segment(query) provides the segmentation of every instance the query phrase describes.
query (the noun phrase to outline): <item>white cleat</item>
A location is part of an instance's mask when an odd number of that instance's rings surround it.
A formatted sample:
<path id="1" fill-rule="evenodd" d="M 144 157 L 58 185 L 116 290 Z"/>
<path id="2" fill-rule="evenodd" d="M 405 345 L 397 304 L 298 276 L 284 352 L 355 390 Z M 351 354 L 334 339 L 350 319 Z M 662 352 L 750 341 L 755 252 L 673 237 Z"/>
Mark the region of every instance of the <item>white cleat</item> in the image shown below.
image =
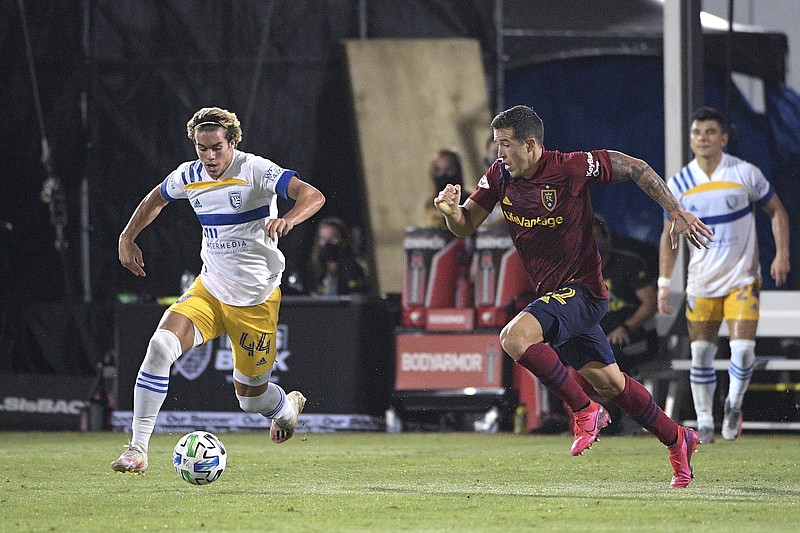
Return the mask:
<path id="1" fill-rule="evenodd" d="M 136 445 L 129 445 L 127 450 L 121 454 L 119 458 L 112 462 L 111 466 L 112 470 L 119 472 L 124 472 L 136 474 L 144 474 L 148 466 L 148 461 L 147 454 L 143 449 Z"/>
<path id="2" fill-rule="evenodd" d="M 726 401 L 724 407 L 724 416 L 721 431 L 723 437 L 727 440 L 734 440 L 740 436 L 742 431 L 742 413 L 741 409 L 735 409 L 731 407 L 728 401 Z"/>
<path id="3" fill-rule="evenodd" d="M 286 397 L 288 401 L 292 403 L 295 408 L 295 413 L 290 420 L 284 422 L 273 418 L 270 429 L 270 436 L 272 441 L 276 443 L 282 443 L 290 439 L 293 435 L 297 426 L 298 418 L 303 409 L 306 402 L 305 396 L 298 391 L 291 391 Z"/>

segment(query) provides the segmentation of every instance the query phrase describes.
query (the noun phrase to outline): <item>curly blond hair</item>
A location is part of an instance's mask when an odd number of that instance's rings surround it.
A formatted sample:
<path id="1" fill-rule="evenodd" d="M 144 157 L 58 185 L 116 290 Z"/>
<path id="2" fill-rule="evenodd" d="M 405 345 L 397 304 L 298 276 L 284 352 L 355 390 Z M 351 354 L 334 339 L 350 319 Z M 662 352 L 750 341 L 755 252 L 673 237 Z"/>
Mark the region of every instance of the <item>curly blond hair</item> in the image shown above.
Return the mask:
<path id="1" fill-rule="evenodd" d="M 213 129 L 217 127 L 222 127 L 226 129 L 226 140 L 233 141 L 237 144 L 241 142 L 242 138 L 241 126 L 236 114 L 227 110 L 216 107 L 207 107 L 198 110 L 187 123 L 187 135 L 193 142 L 195 133 L 198 129 L 202 131 Z"/>

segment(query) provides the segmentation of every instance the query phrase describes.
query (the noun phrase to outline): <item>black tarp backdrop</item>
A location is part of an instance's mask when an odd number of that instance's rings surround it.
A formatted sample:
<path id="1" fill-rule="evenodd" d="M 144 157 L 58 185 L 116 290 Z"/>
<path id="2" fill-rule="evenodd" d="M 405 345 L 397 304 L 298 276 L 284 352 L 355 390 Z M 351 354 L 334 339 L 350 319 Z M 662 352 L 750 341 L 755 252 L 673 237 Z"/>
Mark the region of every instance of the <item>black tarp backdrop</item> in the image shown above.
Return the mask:
<path id="1" fill-rule="evenodd" d="M 171 206 L 138 239 L 145 253 L 147 279 L 136 279 L 119 266 L 116 255 L 116 237 L 141 198 L 179 163 L 196 157 L 183 127 L 188 119 L 200 106 L 215 105 L 234 110 L 243 122 L 244 138 L 241 148 L 273 159 L 323 190 L 329 201 L 320 215 L 336 215 L 355 225 L 362 225 L 360 174 L 346 76 L 341 65 L 341 41 L 360 37 L 360 2 L 347 0 L 207 2 L 196 0 L 118 2 L 111 0 L 59 1 L 25 0 L 45 117 L 55 168 L 66 187 L 69 212 L 67 261 L 72 294 L 80 296 L 80 180 L 88 174 L 90 190 L 92 300 L 104 300 L 124 291 L 158 296 L 176 293 L 183 269 L 198 271 L 200 232 L 188 205 Z M 0 90 L 0 97 L 7 105 L 3 136 L 10 153 L 21 155 L 10 166 L 12 194 L 2 197 L 2 219 L 13 223 L 8 252 L 15 271 L 25 280 L 16 296 L 37 301 L 59 301 L 67 298 L 47 208 L 38 198 L 45 173 L 39 162 L 39 140 L 16 0 L 3 0 L 0 51 L 9 76 Z M 368 38 L 427 37 L 473 37 L 481 40 L 487 65 L 493 62 L 492 1 L 433 2 L 421 0 L 410 2 L 365 2 Z M 314 219 L 281 241 L 292 269 L 307 251 Z M 88 97 L 88 124 L 82 125 L 80 102 L 84 88 Z"/>
<path id="2" fill-rule="evenodd" d="M 52 338 L 52 351 L 65 350 L 49 325 L 69 322 L 75 311 L 65 309 L 63 318 L 23 326 L 24 335 L 8 335 L 8 323 L 22 320 L 44 302 L 80 302 L 83 295 L 80 218 L 81 181 L 89 179 L 91 301 L 106 304 L 123 291 L 156 296 L 176 294 L 183 269 L 199 270 L 199 225 L 186 203 L 170 206 L 137 240 L 145 252 L 147 279 L 135 278 L 118 264 L 116 238 L 141 197 L 182 161 L 196 158 L 184 131 L 185 122 L 198 107 L 215 104 L 236 111 L 245 126 L 242 149 L 260 153 L 295 171 L 325 192 L 329 200 L 320 216 L 335 215 L 362 226 L 361 177 L 346 78 L 342 65 L 341 40 L 359 38 L 471 37 L 481 42 L 491 100 L 495 103 L 496 41 L 494 0 L 410 0 L 405 2 L 342 0 L 259 1 L 144 0 L 133 2 L 106 0 L 24 0 L 53 164 L 65 187 L 68 212 L 66 235 L 69 245 L 62 259 L 53 244 L 55 236 L 47 206 L 38 199 L 46 173 L 39 160 L 41 132 L 37 126 L 17 0 L 0 0 L 0 60 L 4 77 L 0 92 L 4 110 L 0 131 L 4 145 L 4 171 L 9 183 L 0 199 L 0 261 L 4 266 L 2 284 L 0 350 L 30 360 L 37 337 Z M 538 35 L 503 38 L 506 66 L 518 67 L 564 56 L 642 53 L 660 55 L 661 23 L 659 2 L 625 0 L 608 7 L 588 0 L 570 2 L 507 0 L 503 2 L 504 28 L 535 29 Z M 751 54 L 734 52 L 735 59 L 760 58 L 755 66 L 766 67 L 765 57 L 784 58 L 786 47 L 785 35 L 752 33 Z M 290 270 L 299 268 L 310 245 L 314 219 L 281 240 Z M 102 335 L 105 311 L 94 304 L 89 310 L 91 329 Z M 782 79 L 783 61 L 777 60 L 775 78 Z M 17 367 L 4 356 L 2 368 Z M 572 29 L 589 32 L 582 36 L 568 33 Z M 82 102 L 86 102 L 87 122 L 83 121 Z M 104 352 L 105 338 L 95 351 Z M 747 72 L 747 66 L 735 65 L 736 70 Z"/>
<path id="3" fill-rule="evenodd" d="M 15 300 L 58 301 L 81 297 L 80 224 L 80 181 L 88 175 L 90 200 L 92 300 L 105 300 L 122 291 L 162 296 L 176 292 L 182 269 L 199 269 L 197 222 L 187 205 L 172 206 L 140 237 L 150 274 L 145 280 L 135 279 L 117 264 L 116 237 L 141 197 L 180 162 L 196 157 L 182 129 L 191 112 L 203 105 L 221 105 L 236 111 L 243 121 L 245 138 L 241 148 L 266 155 L 322 188 L 330 198 L 322 215 L 334 214 L 362 226 L 360 174 L 346 79 L 341 67 L 340 40 L 364 35 L 369 38 L 472 37 L 480 40 L 490 89 L 494 86 L 496 43 L 493 0 L 369 2 L 350 0 L 205 2 L 197 0 L 118 2 L 111 0 L 24 0 L 54 166 L 66 189 L 68 209 L 66 268 L 53 246 L 54 236 L 47 208 L 38 198 L 45 175 L 39 160 L 41 151 L 16 0 L 2 0 L 4 17 L 0 21 L 0 59 L 6 67 L 0 98 L 6 105 L 3 135 L 13 159 L 7 159 L 11 193 L 0 198 L 0 219 L 14 225 L 1 242 L 16 282 L 3 287 Z M 559 58 L 607 55 L 661 55 L 661 5 L 653 0 L 622 0 L 611 8 L 586 0 L 572 1 L 566 6 L 554 0 L 537 1 L 535 10 L 523 0 L 502 1 L 505 33 L 522 30 L 523 34 L 503 38 L 505 65 L 514 68 Z M 781 81 L 785 72 L 786 37 L 780 33 L 735 33 L 734 69 Z M 307 224 L 282 241 L 292 270 L 307 251 L 312 224 Z M 719 57 L 721 33 L 706 34 L 708 58 Z M 82 124 L 81 93 L 87 94 L 88 124 Z"/>
<path id="4" fill-rule="evenodd" d="M 184 0 L 122 2 L 111 0 L 23 0 L 55 172 L 64 184 L 68 209 L 67 247 L 63 259 L 53 245 L 55 237 L 47 206 L 38 199 L 46 175 L 40 161 L 40 140 L 17 0 L 0 0 L 0 57 L 5 75 L 0 94 L 5 109 L 1 127 L 9 194 L 0 196 L 0 258 L 4 265 L 0 333 L 4 371 L 29 371 L 31 359 L 42 358 L 39 337 L 51 340 L 57 353 L 67 351 L 58 324 L 70 322 L 75 313 L 66 304 L 59 320 L 26 320 L 44 302 L 79 302 L 83 299 L 80 220 L 81 182 L 87 177 L 89 186 L 91 302 L 107 303 L 123 292 L 155 297 L 177 294 L 183 270 L 199 271 L 200 228 L 193 213 L 183 201 L 168 207 L 136 241 L 143 248 L 147 278 L 135 278 L 118 264 L 117 237 L 141 198 L 182 161 L 197 158 L 185 133 L 185 123 L 198 107 L 215 105 L 235 111 L 244 124 L 243 150 L 259 153 L 294 171 L 324 192 L 329 200 L 320 214 L 281 240 L 289 271 L 302 268 L 316 220 L 331 214 L 354 225 L 363 226 L 360 168 L 341 41 L 356 38 L 472 37 L 481 40 L 488 66 L 495 60 L 491 0 L 380 2 L 345 0 L 278 1 L 246 0 L 212 2 Z M 111 317 L 94 305 L 89 310 L 93 320 L 107 320 L 107 332 L 95 354 L 110 345 Z M 84 359 L 74 372 L 94 364 L 88 347 L 77 346 L 63 357 Z M 36 371 L 62 371 L 44 363 Z M 284 212 L 291 204 L 281 201 L 278 208 Z"/>

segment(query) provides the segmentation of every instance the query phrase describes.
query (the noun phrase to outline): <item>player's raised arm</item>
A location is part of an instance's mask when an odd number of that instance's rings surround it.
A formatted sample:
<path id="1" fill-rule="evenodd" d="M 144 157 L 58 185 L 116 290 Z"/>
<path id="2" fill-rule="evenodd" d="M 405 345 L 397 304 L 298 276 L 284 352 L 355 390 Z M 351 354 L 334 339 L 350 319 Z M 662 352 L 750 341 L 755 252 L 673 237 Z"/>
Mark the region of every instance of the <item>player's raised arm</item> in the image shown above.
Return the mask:
<path id="1" fill-rule="evenodd" d="M 289 182 L 287 192 L 289 197 L 295 200 L 295 204 L 283 217 L 270 219 L 267 221 L 266 228 L 267 235 L 273 240 L 286 235 L 294 226 L 306 220 L 315 214 L 324 205 L 326 198 L 318 189 L 294 176 Z"/>
<path id="2" fill-rule="evenodd" d="M 696 216 L 682 208 L 661 177 L 643 160 L 629 156 L 621 152 L 608 150 L 612 164 L 613 182 L 632 180 L 667 212 L 672 220 L 672 226 L 670 234 L 672 248 L 676 250 L 678 242 L 675 235 L 683 235 L 696 248 L 709 248 L 709 242 L 713 242 L 713 235 L 711 229 Z"/>
<path id="3" fill-rule="evenodd" d="M 439 211 L 444 215 L 447 226 L 453 234 L 459 237 L 464 237 L 472 235 L 488 216 L 489 212 L 485 210 L 476 203 L 468 198 L 462 206 L 458 205 L 461 193 L 461 186 L 457 184 L 448 184 L 437 196 L 434 200 L 434 204 Z"/>
<path id="4" fill-rule="evenodd" d="M 139 204 L 119 237 L 118 250 L 120 263 L 137 276 L 146 276 L 142 251 L 135 242 L 136 236 L 156 218 L 168 201 L 164 199 L 161 193 L 159 184 L 151 190 Z"/>

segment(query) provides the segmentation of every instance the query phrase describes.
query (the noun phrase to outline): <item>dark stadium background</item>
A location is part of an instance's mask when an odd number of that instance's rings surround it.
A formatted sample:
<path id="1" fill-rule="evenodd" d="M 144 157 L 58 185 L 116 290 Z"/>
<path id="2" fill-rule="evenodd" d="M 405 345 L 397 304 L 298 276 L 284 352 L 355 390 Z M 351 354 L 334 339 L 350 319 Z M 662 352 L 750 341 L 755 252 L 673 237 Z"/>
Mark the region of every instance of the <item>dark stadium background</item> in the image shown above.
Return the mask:
<path id="1" fill-rule="evenodd" d="M 177 164 L 195 157 L 182 125 L 200 105 L 216 105 L 236 111 L 245 127 L 242 149 L 263 154 L 294 169 L 326 193 L 329 201 L 318 217 L 336 215 L 369 233 L 361 207 L 362 188 L 351 101 L 343 60 L 342 39 L 471 37 L 480 43 L 490 105 L 525 103 L 537 109 L 547 125 L 546 146 L 565 150 L 612 147 L 642 157 L 663 174 L 662 13 L 658 2 L 628 0 L 612 13 L 603 2 L 573 2 L 581 17 L 562 15 L 559 2 L 504 1 L 504 28 L 535 28 L 539 34 L 504 39 L 502 68 L 498 70 L 498 36 L 494 0 L 412 0 L 403 2 L 343 0 L 276 1 L 112 0 L 23 0 L 54 174 L 63 185 L 66 249 L 58 251 L 52 212 L 40 197 L 47 174 L 41 162 L 41 140 L 17 0 L 0 0 L 0 58 L 4 80 L 0 87 L 4 192 L 0 201 L 0 373 L 91 375 L 114 347 L 113 305 L 119 294 L 132 293 L 143 299 L 176 294 L 183 270 L 198 271 L 200 235 L 194 214 L 186 203 L 171 207 L 140 238 L 141 247 L 159 251 L 147 255 L 147 279 L 135 278 L 117 262 L 117 236 L 141 198 Z M 784 86 L 787 46 L 784 34 L 758 31 L 738 34 L 732 42 L 733 69 L 765 80 L 768 114 L 757 114 L 734 87 L 731 112 L 738 129 L 730 150 L 763 168 L 786 204 L 796 231 L 800 189 L 794 185 L 800 165 L 798 97 Z M 726 107 L 726 35 L 706 35 L 705 93 L 709 104 Z M 292 271 L 308 252 L 313 225 L 307 223 L 281 241 Z M 600 213 L 643 204 L 635 189 L 597 192 L 594 203 Z M 611 228 L 652 242 L 656 232 L 634 217 Z M 83 285 L 81 213 L 89 213 L 89 287 Z M 589 84 L 603 89 L 589 97 L 563 88 Z M 652 205 L 638 218 L 659 221 L 660 214 Z M 770 244 L 762 245 L 762 259 L 771 257 Z M 797 265 L 798 245 L 792 238 L 793 263 Z M 793 271 L 789 288 L 798 289 L 797 273 Z"/>

